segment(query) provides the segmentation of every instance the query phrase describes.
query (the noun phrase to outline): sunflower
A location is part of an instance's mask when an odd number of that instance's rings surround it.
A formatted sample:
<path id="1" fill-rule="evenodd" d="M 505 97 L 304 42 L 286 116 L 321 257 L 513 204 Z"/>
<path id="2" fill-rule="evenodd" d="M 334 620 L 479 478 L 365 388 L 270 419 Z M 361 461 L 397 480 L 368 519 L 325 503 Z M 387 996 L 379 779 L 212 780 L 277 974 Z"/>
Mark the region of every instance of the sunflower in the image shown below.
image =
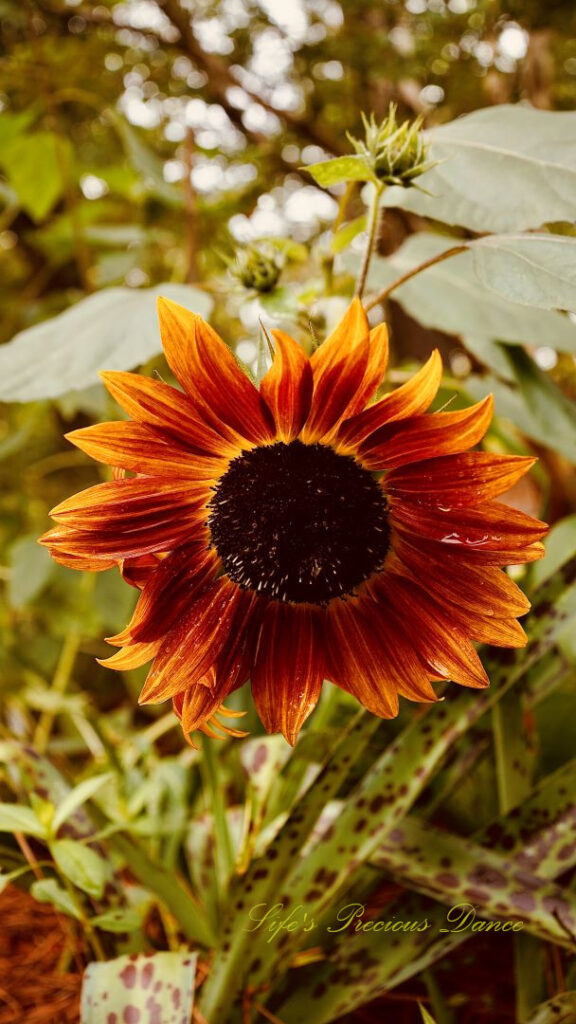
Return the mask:
<path id="1" fill-rule="evenodd" d="M 449 680 L 478 689 L 490 684 L 473 642 L 519 647 L 527 640 L 517 620 L 530 604 L 501 566 L 540 559 L 547 525 L 495 500 L 531 468 L 534 458 L 470 451 L 484 436 L 492 416 L 492 397 L 464 410 L 427 413 L 441 383 L 442 363 L 436 350 L 414 378 L 374 401 L 386 367 L 388 346 L 386 326 L 370 329 L 361 302 L 355 299 L 338 327 L 310 356 L 286 333 L 275 329 L 273 363 L 257 388 L 237 364 L 229 348 L 203 319 L 165 299 L 158 300 L 165 358 L 183 390 L 130 372 L 104 372 L 105 385 L 132 420 L 100 424 L 66 435 L 82 451 L 116 468 L 116 478 L 74 495 L 51 511 L 58 525 L 41 539 L 58 562 L 78 569 L 100 571 L 119 564 L 126 579 L 141 590 L 132 621 L 108 641 L 121 649 L 102 663 L 122 671 L 153 661 L 139 700 L 147 704 L 171 699 L 185 733 L 214 730 L 229 694 L 250 679 L 255 706 L 267 731 L 281 731 L 291 744 L 319 699 L 323 680 L 331 680 L 379 717 L 396 717 L 399 697 L 428 702 L 438 699 L 431 682 Z"/>

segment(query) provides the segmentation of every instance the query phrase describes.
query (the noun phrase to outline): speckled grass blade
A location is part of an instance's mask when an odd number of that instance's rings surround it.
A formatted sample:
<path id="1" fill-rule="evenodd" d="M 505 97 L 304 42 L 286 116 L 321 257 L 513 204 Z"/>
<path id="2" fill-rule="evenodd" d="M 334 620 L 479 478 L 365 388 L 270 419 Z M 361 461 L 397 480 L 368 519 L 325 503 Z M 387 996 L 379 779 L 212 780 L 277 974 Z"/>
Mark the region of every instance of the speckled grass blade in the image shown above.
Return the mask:
<path id="1" fill-rule="evenodd" d="M 155 1021 L 159 1024 L 189 1024 L 193 1010 L 195 977 L 197 955 L 188 951 L 123 956 L 103 963 L 91 963 L 86 969 L 83 981 L 80 1024 L 101 1024 L 105 1021 L 135 1024 L 140 1021 Z"/>

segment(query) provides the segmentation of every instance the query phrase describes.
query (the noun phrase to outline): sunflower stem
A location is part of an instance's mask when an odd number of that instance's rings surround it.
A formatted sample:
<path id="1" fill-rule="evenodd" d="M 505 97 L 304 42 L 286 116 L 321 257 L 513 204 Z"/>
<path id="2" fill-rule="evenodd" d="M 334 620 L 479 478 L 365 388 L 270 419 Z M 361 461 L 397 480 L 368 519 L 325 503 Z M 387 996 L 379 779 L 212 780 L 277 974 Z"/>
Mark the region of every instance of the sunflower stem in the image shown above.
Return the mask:
<path id="1" fill-rule="evenodd" d="M 380 199 L 384 189 L 383 183 L 379 182 L 373 186 L 373 193 L 368 213 L 368 237 L 361 267 L 356 285 L 355 294 L 357 297 L 361 298 L 363 294 L 380 227 Z"/>

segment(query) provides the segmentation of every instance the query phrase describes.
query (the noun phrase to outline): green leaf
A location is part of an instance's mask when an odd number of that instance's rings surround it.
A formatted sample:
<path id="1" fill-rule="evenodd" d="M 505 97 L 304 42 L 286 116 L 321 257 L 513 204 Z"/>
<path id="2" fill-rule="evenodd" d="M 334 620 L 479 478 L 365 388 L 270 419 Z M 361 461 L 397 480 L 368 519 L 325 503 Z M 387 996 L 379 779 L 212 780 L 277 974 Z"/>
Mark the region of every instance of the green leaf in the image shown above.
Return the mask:
<path id="1" fill-rule="evenodd" d="M 74 389 L 84 388 L 98 382 L 99 370 L 130 370 L 162 350 L 156 310 L 156 297 L 163 295 L 206 318 L 214 305 L 210 297 L 196 287 L 166 283 L 147 289 L 111 288 L 87 297 L 56 317 L 23 331 L 0 349 L 0 400 L 24 402 L 45 398 L 54 398 Z"/>
<path id="2" fill-rule="evenodd" d="M 423 1024 L 437 1024 L 436 1020 L 422 1004 L 418 1002 L 418 1006 L 422 1017 Z"/>
<path id="3" fill-rule="evenodd" d="M 568 991 L 555 996 L 550 1000 L 538 1006 L 526 1022 L 526 1024 L 573 1024 L 576 1019 L 576 991 Z"/>
<path id="4" fill-rule="evenodd" d="M 46 585 L 54 571 L 54 564 L 46 550 L 39 546 L 36 535 L 20 537 L 12 546 L 10 550 L 10 576 L 7 590 L 9 604 L 14 608 L 23 608 L 37 597 Z"/>
<path id="5" fill-rule="evenodd" d="M 3 110 L 0 120 L 0 146 L 2 149 L 24 132 L 36 117 L 36 112 L 32 109 L 28 109 L 18 113 L 13 113 Z M 3 162 L 0 156 L 0 164 Z"/>
<path id="6" fill-rule="evenodd" d="M 81 907 L 73 896 L 65 889 L 58 884 L 55 879 L 49 878 L 34 881 L 31 887 L 31 893 L 34 898 L 40 902 L 49 903 L 58 911 L 81 921 L 84 919 Z"/>
<path id="7" fill-rule="evenodd" d="M 32 809 L 26 806 L 17 804 L 0 803 L 0 832 L 21 832 L 41 839 L 45 839 L 47 834 L 45 826 L 40 821 Z"/>
<path id="8" fill-rule="evenodd" d="M 335 234 L 331 243 L 331 249 L 334 254 L 340 253 L 349 246 L 354 239 L 363 231 L 366 230 L 366 225 L 367 219 L 365 214 L 343 225 Z"/>
<path id="9" fill-rule="evenodd" d="M 101 898 L 110 873 L 109 866 L 105 860 L 93 850 L 81 843 L 71 839 L 54 840 L 50 845 L 50 851 L 59 870 L 75 885 L 89 895 L 97 899 Z"/>
<path id="10" fill-rule="evenodd" d="M 138 173 L 148 192 L 153 194 L 167 204 L 173 206 L 180 206 L 183 201 L 183 195 L 181 190 L 173 185 L 166 182 L 163 171 L 164 166 L 163 162 L 153 150 L 148 147 L 139 132 L 117 111 L 109 107 L 105 112 L 105 116 L 112 124 L 117 132 L 127 157 L 133 167 Z"/>
<path id="11" fill-rule="evenodd" d="M 37 221 L 43 220 L 63 194 L 66 186 L 66 167 L 72 162 L 73 150 L 69 140 L 54 133 L 45 131 L 17 137 L 3 147 L 0 162 L 24 209 Z"/>
<path id="12" fill-rule="evenodd" d="M 320 186 L 326 188 L 349 181 L 374 181 L 375 177 L 366 160 L 360 155 L 347 155 L 307 166 L 301 169 L 308 172 Z"/>
<path id="13" fill-rule="evenodd" d="M 530 308 L 492 293 L 488 296 L 474 269 L 474 253 L 467 251 L 432 266 L 396 289 L 391 295 L 408 313 L 425 326 L 458 336 L 472 333 L 476 336 L 509 343 L 546 344 L 561 351 L 576 352 L 576 324 L 559 312 Z M 370 289 L 377 292 L 391 284 L 408 271 L 453 247 L 454 239 L 430 233 L 421 233 L 409 237 L 399 250 L 386 259 L 374 258 L 368 280 Z M 345 262 L 354 262 L 348 257 Z"/>
<path id="14" fill-rule="evenodd" d="M 421 177 L 420 182 L 428 195 L 415 189 L 388 188 L 384 194 L 384 205 L 404 208 L 445 223 L 460 225 L 481 233 L 517 231 L 539 227 L 548 222 L 573 221 L 576 217 L 576 112 L 551 112 L 504 104 L 476 111 L 425 133 L 430 146 L 430 157 L 439 163 Z"/>
<path id="15" fill-rule="evenodd" d="M 81 782 L 73 789 L 68 794 L 56 810 L 52 822 L 52 829 L 55 834 L 61 825 L 81 806 L 88 800 L 106 783 L 113 777 L 113 773 L 106 773 L 101 775 L 89 778 Z"/>
<path id="16" fill-rule="evenodd" d="M 549 309 L 576 310 L 576 239 L 557 235 L 535 233 L 528 235 L 501 235 L 485 236 L 470 244 L 475 272 L 485 286 L 506 299 L 525 305 Z"/>
<path id="17" fill-rule="evenodd" d="M 545 539 L 546 554 L 543 559 L 532 566 L 532 578 L 535 586 L 539 586 L 547 580 L 570 558 L 576 554 L 576 514 L 571 514 L 554 525 Z"/>
<path id="18" fill-rule="evenodd" d="M 125 908 L 124 909 L 112 910 L 107 911 L 91 919 L 91 924 L 100 929 L 108 932 L 120 934 L 125 933 L 132 933 L 141 927 L 143 915 L 138 909 Z"/>
<path id="19" fill-rule="evenodd" d="M 515 382 L 513 387 L 492 377 L 469 377 L 464 384 L 464 390 L 474 399 L 480 399 L 490 392 L 494 394 L 496 415 L 509 419 L 518 429 L 541 444 L 555 449 L 572 461 L 576 461 L 576 410 L 574 406 L 544 372 L 539 369 L 528 354 L 519 345 L 506 348 L 506 356 Z"/>
<path id="20" fill-rule="evenodd" d="M 152 1020 L 152 1016 L 163 1024 L 181 1024 L 192 1019 L 197 954 L 190 951 L 180 951 L 138 955 L 126 955 L 107 962 L 89 964 L 84 973 L 81 1002 L 81 1024 L 101 1024 L 105 1019 L 113 1016 L 119 1021 Z"/>

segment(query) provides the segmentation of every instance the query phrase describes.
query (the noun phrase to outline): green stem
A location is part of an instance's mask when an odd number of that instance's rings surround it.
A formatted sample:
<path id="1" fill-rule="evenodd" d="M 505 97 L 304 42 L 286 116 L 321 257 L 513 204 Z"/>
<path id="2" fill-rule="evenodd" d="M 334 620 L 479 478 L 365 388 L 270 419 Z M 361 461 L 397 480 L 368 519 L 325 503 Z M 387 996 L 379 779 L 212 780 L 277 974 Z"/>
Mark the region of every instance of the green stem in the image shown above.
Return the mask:
<path id="1" fill-rule="evenodd" d="M 226 804 L 218 771 L 217 761 L 214 754 L 213 740 L 202 734 L 203 758 L 201 764 L 201 769 L 206 789 L 207 802 L 213 814 L 217 856 L 216 863 L 220 893 L 224 892 L 234 868 L 235 856 L 226 815 Z"/>
<path id="2" fill-rule="evenodd" d="M 368 237 L 363 259 L 356 286 L 355 293 L 357 297 L 361 298 L 364 290 L 378 234 L 380 223 L 380 198 L 384 188 L 383 183 L 379 182 L 373 186 L 373 195 L 369 210 L 368 219 Z"/>

